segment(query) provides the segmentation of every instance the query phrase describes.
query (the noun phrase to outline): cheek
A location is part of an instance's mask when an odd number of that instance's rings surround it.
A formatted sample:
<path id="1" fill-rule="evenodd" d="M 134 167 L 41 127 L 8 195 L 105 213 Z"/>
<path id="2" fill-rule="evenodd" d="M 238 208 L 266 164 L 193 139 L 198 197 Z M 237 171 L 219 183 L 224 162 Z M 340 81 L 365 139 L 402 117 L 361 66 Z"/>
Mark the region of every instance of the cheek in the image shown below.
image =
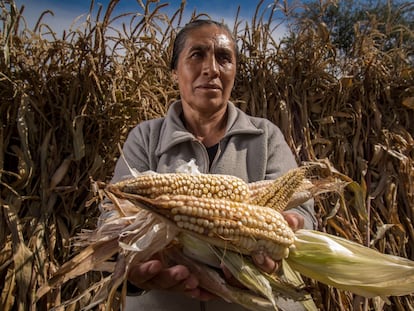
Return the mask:
<path id="1" fill-rule="evenodd" d="M 188 84 L 193 82 L 198 76 L 197 70 L 196 66 L 184 66 L 179 72 L 178 74 L 179 80 L 185 84 L 186 85 L 182 85 L 185 86 Z"/>
<path id="2" fill-rule="evenodd" d="M 187 75 L 182 75 L 178 77 L 178 84 L 180 92 L 182 95 L 186 95 L 189 96 L 193 91 L 192 87 L 193 83 L 192 79 Z"/>
<path id="3" fill-rule="evenodd" d="M 230 66 L 230 64 L 226 66 L 223 66 L 222 70 L 222 74 L 226 79 L 227 80 L 234 80 L 236 75 L 236 68 L 235 66 L 231 64 Z"/>
<path id="4" fill-rule="evenodd" d="M 234 70 L 231 71 L 227 72 L 223 75 L 223 77 L 224 79 L 227 87 L 232 88 L 234 83 L 236 74 Z"/>

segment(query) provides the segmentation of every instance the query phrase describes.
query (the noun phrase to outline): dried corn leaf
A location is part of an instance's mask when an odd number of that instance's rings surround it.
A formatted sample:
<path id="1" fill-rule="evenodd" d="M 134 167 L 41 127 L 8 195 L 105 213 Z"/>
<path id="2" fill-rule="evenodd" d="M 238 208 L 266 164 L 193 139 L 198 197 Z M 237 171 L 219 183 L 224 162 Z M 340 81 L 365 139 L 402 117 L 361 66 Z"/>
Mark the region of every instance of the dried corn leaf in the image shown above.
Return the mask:
<path id="1" fill-rule="evenodd" d="M 33 253 L 26 245 L 23 238 L 21 225 L 18 221 L 17 214 L 13 207 L 4 204 L 3 208 L 9 228 L 12 234 L 13 250 L 13 269 L 15 280 L 19 286 L 17 290 L 16 300 L 18 305 L 19 310 L 26 310 L 33 302 L 26 299 L 31 287 L 33 275 Z"/>

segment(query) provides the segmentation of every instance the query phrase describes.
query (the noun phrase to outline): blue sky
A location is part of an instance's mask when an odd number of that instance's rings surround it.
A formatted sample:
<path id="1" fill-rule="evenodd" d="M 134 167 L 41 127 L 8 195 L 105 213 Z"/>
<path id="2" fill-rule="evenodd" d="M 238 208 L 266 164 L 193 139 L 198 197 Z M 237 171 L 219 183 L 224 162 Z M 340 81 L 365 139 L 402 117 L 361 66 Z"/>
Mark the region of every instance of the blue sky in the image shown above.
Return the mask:
<path id="1" fill-rule="evenodd" d="M 23 4 L 25 8 L 23 15 L 31 29 L 43 11 L 50 10 L 54 12 L 54 16 L 49 14 L 43 17 L 43 22 L 48 25 L 59 35 L 63 30 L 67 30 L 76 18 L 81 16 L 81 20 L 89 12 L 90 0 L 71 0 L 67 1 L 57 0 L 15 0 L 19 9 Z M 185 14 L 186 22 L 195 9 L 197 13 L 208 13 L 213 19 L 224 20 L 231 27 L 233 26 L 238 6 L 241 8 L 239 18 L 250 23 L 259 0 L 186 0 Z M 120 0 L 113 15 L 116 16 L 123 13 L 132 12 L 142 12 L 137 0 Z M 159 2 L 170 4 L 162 11 L 169 16 L 179 8 L 181 1 L 177 0 L 161 1 Z M 95 9 L 99 4 L 103 4 L 103 11 L 104 13 L 110 0 L 95 0 Z M 260 8 L 265 9 L 268 5 L 273 4 L 275 0 L 265 0 Z M 282 26 L 280 32 L 284 31 Z"/>

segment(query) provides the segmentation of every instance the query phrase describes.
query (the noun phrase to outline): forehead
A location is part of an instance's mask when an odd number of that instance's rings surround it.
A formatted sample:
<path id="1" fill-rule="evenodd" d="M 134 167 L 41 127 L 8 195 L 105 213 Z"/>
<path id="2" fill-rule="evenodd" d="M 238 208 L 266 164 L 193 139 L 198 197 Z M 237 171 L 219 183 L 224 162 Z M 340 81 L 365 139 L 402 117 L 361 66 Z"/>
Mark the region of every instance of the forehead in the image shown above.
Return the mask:
<path id="1" fill-rule="evenodd" d="M 185 48 L 190 49 L 197 46 L 209 46 L 213 45 L 215 47 L 230 49 L 234 52 L 234 42 L 231 36 L 228 31 L 215 25 L 205 25 L 194 29 L 189 32 L 185 41 Z"/>

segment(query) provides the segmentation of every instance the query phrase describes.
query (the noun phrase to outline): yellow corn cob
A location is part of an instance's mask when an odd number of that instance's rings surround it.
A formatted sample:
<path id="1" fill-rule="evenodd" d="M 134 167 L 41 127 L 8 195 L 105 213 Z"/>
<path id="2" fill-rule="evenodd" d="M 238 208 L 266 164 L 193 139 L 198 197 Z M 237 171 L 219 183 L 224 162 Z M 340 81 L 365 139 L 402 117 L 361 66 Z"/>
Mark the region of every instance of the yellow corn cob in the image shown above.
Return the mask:
<path id="1" fill-rule="evenodd" d="M 161 195 L 176 195 L 183 194 L 201 198 L 208 197 L 222 199 L 226 199 L 237 202 L 244 202 L 248 200 L 249 196 L 249 192 L 248 185 L 241 179 L 237 177 L 229 175 L 211 174 L 196 174 L 196 175 L 181 173 L 168 173 L 164 174 L 144 174 L 137 177 L 122 181 L 113 185 L 123 192 L 132 193 L 151 198 L 155 198 Z"/>
<path id="2" fill-rule="evenodd" d="M 115 194 L 156 213 L 170 220 L 183 230 L 191 232 L 213 245 L 234 250 L 244 254 L 251 254 L 260 250 L 266 251 L 273 259 L 278 260 L 287 257 L 289 249 L 294 240 L 294 234 L 281 214 L 273 209 L 250 204 L 221 199 L 201 198 L 185 195 L 163 195 L 151 200 L 139 195 L 122 192 Z"/>
<path id="3" fill-rule="evenodd" d="M 269 207 L 278 211 L 283 211 L 286 207 L 290 199 L 295 192 L 302 184 L 305 180 L 305 175 L 306 169 L 302 168 L 297 168 L 289 171 L 285 174 L 275 180 L 267 186 L 263 187 L 260 193 L 255 193 L 248 202 L 252 204 Z M 258 185 L 261 189 L 260 185 L 267 185 L 264 183 Z M 251 189 L 255 189 L 252 186 Z"/>

